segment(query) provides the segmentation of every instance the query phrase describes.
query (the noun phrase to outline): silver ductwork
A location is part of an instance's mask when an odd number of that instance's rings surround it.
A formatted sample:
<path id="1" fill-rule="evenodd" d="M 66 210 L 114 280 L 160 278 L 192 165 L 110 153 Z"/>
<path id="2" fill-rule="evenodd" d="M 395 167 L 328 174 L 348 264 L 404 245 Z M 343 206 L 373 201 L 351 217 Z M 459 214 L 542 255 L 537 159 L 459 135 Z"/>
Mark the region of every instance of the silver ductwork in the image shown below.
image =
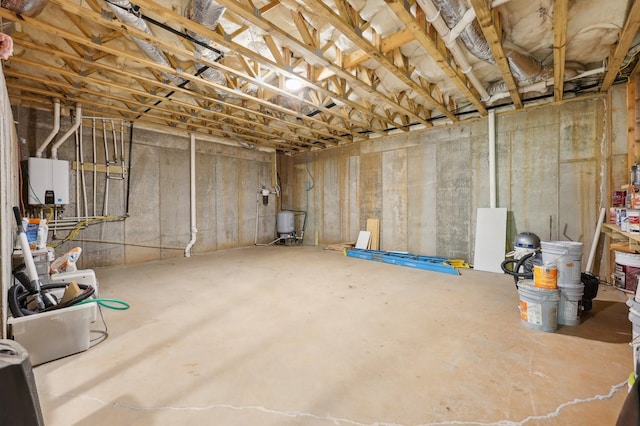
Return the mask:
<path id="1" fill-rule="evenodd" d="M 480 25 L 476 19 L 471 24 L 464 29 L 460 34 L 460 38 L 469 52 L 481 60 L 494 64 L 495 62 L 488 43 L 483 34 Z M 439 10 L 445 22 L 450 29 L 455 27 L 457 23 L 461 20 L 467 10 L 466 2 L 459 0 L 432 0 L 434 4 Z"/>
<path id="2" fill-rule="evenodd" d="M 1 0 L 0 5 L 4 8 L 14 12 L 20 15 L 24 15 L 30 17 L 34 17 L 38 15 L 44 8 L 46 4 L 45 0 Z"/>
<path id="3" fill-rule="evenodd" d="M 519 51 L 513 46 L 505 43 L 503 46 L 504 53 L 509 62 L 510 67 L 514 78 L 517 80 L 520 85 L 527 85 L 542 80 L 553 77 L 553 68 L 549 66 L 545 67 L 541 63 L 531 56 Z"/>
<path id="4" fill-rule="evenodd" d="M 127 0 L 108 0 L 107 3 L 113 13 L 117 16 L 119 20 L 151 35 L 153 35 L 147 24 L 140 15 L 136 12 L 132 3 Z M 131 38 L 136 44 L 150 59 L 159 64 L 170 67 L 171 65 L 163 52 L 157 47 L 150 43 L 134 37 Z M 177 85 L 183 84 L 184 80 L 175 75 L 164 72 L 162 74 L 165 79 L 172 82 Z"/>
<path id="5" fill-rule="evenodd" d="M 519 85 L 527 85 L 553 77 L 553 67 L 545 66 L 531 56 L 520 51 L 513 45 L 505 42 L 503 49 L 510 66 L 513 76 Z M 495 60 L 491 52 L 489 44 L 483 34 L 479 24 L 477 18 L 460 33 L 460 38 L 471 54 L 484 61 L 495 64 Z M 454 27 L 463 17 L 468 9 L 465 2 L 460 0 L 431 0 L 438 7 L 443 18 L 450 29 Z M 487 89 L 490 95 L 495 94 L 497 90 L 506 89 L 506 84 L 501 81 Z"/>
<path id="6" fill-rule="evenodd" d="M 218 23 L 226 8 L 210 0 L 192 0 L 184 13 L 185 17 L 199 23 L 212 30 L 214 30 Z M 220 54 L 202 45 L 211 45 L 212 41 L 187 28 L 186 32 L 190 37 L 202 44 L 196 43 L 195 47 L 197 55 L 210 61 L 213 62 L 218 61 Z M 199 75 L 203 78 L 221 85 L 226 85 L 226 79 L 224 74 L 219 70 L 212 68 L 208 68 Z M 199 70 L 204 65 L 200 64 L 195 64 Z"/>

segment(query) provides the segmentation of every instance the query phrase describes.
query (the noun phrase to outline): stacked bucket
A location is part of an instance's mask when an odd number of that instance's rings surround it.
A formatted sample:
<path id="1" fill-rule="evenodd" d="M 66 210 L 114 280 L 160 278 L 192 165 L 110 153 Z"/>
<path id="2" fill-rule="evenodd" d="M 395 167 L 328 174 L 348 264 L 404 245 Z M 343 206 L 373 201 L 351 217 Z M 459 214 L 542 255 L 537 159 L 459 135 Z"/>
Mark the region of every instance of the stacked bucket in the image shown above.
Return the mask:
<path id="1" fill-rule="evenodd" d="M 632 338 L 631 345 L 633 349 L 633 359 L 634 371 L 636 375 L 640 375 L 640 295 L 638 289 L 633 297 L 628 299 L 626 303 L 629 308 L 628 318 L 632 325 Z"/>
<path id="2" fill-rule="evenodd" d="M 560 294 L 560 299 L 558 307 L 557 318 L 558 324 L 572 326 L 579 325 L 582 311 L 582 300 L 584 293 L 584 285 L 581 279 L 581 268 L 583 244 L 579 242 L 565 241 L 541 241 L 542 257 L 542 261 L 544 265 L 555 265 L 557 269 L 557 284 Z"/>

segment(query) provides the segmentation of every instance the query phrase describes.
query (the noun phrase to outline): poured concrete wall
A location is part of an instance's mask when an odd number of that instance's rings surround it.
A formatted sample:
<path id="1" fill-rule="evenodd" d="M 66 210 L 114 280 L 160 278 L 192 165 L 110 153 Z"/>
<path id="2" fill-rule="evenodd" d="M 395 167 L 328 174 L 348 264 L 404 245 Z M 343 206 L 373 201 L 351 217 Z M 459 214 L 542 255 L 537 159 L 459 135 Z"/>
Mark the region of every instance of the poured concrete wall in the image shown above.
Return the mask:
<path id="1" fill-rule="evenodd" d="M 12 211 L 13 207 L 18 205 L 18 182 L 17 178 L 18 162 L 18 141 L 14 124 L 14 119 L 10 105 L 3 72 L 0 68 L 0 213 L 0 338 L 7 338 L 7 328 L 6 321 L 8 314 L 7 293 L 13 282 L 11 274 L 12 268 L 12 257 L 16 226 L 15 218 Z"/>
<path id="2" fill-rule="evenodd" d="M 316 236 L 319 244 L 355 241 L 359 230 L 365 229 L 367 218 L 381 218 L 381 249 L 474 260 L 476 210 L 480 207 L 489 207 L 489 152 L 487 119 L 397 135 L 326 151 L 279 158 L 286 203 L 292 207 L 309 210 L 308 235 Z M 609 189 L 626 182 L 626 139 L 625 88 L 613 87 L 611 94 L 516 112 L 503 112 L 496 115 L 496 154 L 497 206 L 508 208 L 508 238 L 510 242 L 518 232 L 528 231 L 536 233 L 544 240 L 574 240 L 584 242 L 585 261 L 590 249 L 600 207 L 608 207 Z M 314 243 L 316 238 L 306 238 L 305 243 Z"/>
<path id="3" fill-rule="evenodd" d="M 70 232 L 69 228 L 50 233 L 52 244 L 60 244 L 56 249 L 57 256 L 76 246 L 83 248 L 79 267 L 115 265 L 184 256 L 184 250 L 191 237 L 190 210 L 190 137 L 134 128 L 130 178 L 129 209 L 126 219 L 93 222 L 70 241 L 60 243 Z M 196 138 L 196 214 L 197 240 L 191 251 L 195 254 L 250 245 L 255 243 L 257 192 L 263 185 L 270 189 L 273 185 L 271 181 L 273 157 L 272 153 L 215 143 Z M 28 147 L 21 155 L 26 159 L 45 138 L 52 126 L 52 112 L 19 108 L 16 115 L 20 116 L 18 133 L 28 141 Z M 274 240 L 276 203 L 273 196 L 268 206 L 258 205 L 258 243 L 266 243 Z M 127 180 L 109 180 L 108 216 L 122 217 L 126 214 L 127 194 Z M 91 121 L 86 119 L 83 123 L 84 161 L 90 164 L 93 160 Z M 103 215 L 106 173 L 96 173 L 96 207 L 98 216 Z M 64 208 L 63 218 L 76 217 L 76 193 L 78 172 L 72 170 L 70 190 L 71 203 Z M 74 162 L 76 155 L 76 144 L 73 137 L 59 148 L 58 158 Z M 93 216 L 93 172 L 84 172 L 89 209 L 89 216 Z M 103 143 L 100 129 L 97 133 L 97 163 L 105 163 Z M 71 126 L 72 118 L 62 117 L 60 136 Z M 82 207 L 84 197 L 81 189 L 80 202 Z M 124 137 L 128 144 L 128 127 Z"/>
<path id="4" fill-rule="evenodd" d="M 279 158 L 279 174 L 283 192 L 280 199 L 271 198 L 269 206 L 258 205 L 258 242 L 265 243 L 274 239 L 276 207 L 308 211 L 305 244 L 321 244 L 354 241 L 359 230 L 366 228 L 366 218 L 381 218 L 381 248 L 473 260 L 476 208 L 489 206 L 488 121 L 483 120 L 407 133 L 319 152 Z M 521 231 L 533 231 L 545 239 L 570 239 L 583 241 L 588 254 L 600 206 L 608 206 L 609 192 L 627 181 L 625 87 L 617 86 L 607 95 L 520 111 L 497 114 L 497 205 L 509 209 L 508 240 Z M 184 249 L 190 238 L 189 137 L 134 129 L 128 217 L 124 220 L 93 224 L 56 249 L 58 255 L 77 245 L 83 248 L 80 267 L 131 263 L 184 255 Z M 272 154 L 200 140 L 196 140 L 197 241 L 193 253 L 207 252 L 254 244 L 256 218 L 256 193 L 263 185 L 271 189 Z M 21 156 L 26 159 L 50 132 L 53 113 L 17 107 L 18 135 L 28 141 Z M 126 181 L 110 181 L 109 215 L 121 216 L 125 211 L 127 196 Z M 75 216 L 76 171 L 71 171 L 71 204 L 65 207 L 63 217 Z M 97 173 L 96 207 L 100 215 L 103 206 L 105 175 Z M 76 148 L 73 138 L 59 149 L 59 158 L 74 161 Z M 83 134 L 84 162 L 91 162 L 91 133 L 86 124 Z M 60 135 L 71 126 L 72 120 L 68 115 L 62 117 Z M 60 243 L 69 230 L 58 230 L 52 243 Z M 92 188 L 93 176 L 85 173 L 87 187 Z M 104 162 L 104 152 L 98 147 L 98 163 Z M 296 216 L 296 229 L 302 229 L 302 216 Z M 90 213 L 93 207 L 92 194 L 88 194 Z"/>

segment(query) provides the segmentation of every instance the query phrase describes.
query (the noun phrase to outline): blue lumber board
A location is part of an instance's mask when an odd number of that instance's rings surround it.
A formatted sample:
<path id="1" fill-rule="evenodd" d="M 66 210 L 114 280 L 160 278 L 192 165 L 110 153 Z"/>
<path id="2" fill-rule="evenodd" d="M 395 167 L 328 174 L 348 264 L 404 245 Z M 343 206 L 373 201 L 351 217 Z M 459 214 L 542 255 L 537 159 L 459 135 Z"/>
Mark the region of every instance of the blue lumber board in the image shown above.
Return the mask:
<path id="1" fill-rule="evenodd" d="M 407 266 L 425 270 L 446 273 L 456 275 L 460 274 L 456 268 L 446 263 L 448 259 L 440 257 L 436 257 L 416 255 L 407 253 L 389 252 L 375 250 L 355 249 L 347 249 L 344 253 L 348 256 L 362 259 L 403 266 Z"/>

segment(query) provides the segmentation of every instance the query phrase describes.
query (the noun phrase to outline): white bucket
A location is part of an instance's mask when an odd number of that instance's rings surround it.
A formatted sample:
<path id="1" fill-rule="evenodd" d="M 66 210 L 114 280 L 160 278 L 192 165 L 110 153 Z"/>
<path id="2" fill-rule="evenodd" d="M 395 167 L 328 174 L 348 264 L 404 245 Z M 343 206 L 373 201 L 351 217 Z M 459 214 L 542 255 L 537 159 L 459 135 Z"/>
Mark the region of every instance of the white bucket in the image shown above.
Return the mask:
<path id="1" fill-rule="evenodd" d="M 581 284 L 581 267 L 583 244 L 579 242 L 565 241 L 541 241 L 542 255 L 542 260 L 544 264 L 555 263 L 558 269 L 557 280 L 558 286 L 575 284 L 573 285 Z"/>
<path id="2" fill-rule="evenodd" d="M 560 299 L 560 291 L 557 289 L 548 289 L 535 287 L 530 280 L 524 280 L 518 286 L 518 290 L 520 298 L 520 303 L 519 307 L 520 311 L 521 323 L 526 327 L 547 332 L 555 332 L 558 324 L 558 307 Z"/>
<path id="3" fill-rule="evenodd" d="M 580 320 L 582 309 L 582 300 L 584 293 L 584 284 L 578 285 L 569 285 L 559 286 L 560 294 L 560 300 L 558 310 L 558 323 L 562 325 L 574 326 L 580 324 Z"/>
<path id="4" fill-rule="evenodd" d="M 627 253 L 623 252 L 615 251 L 615 258 L 614 279 L 616 287 L 622 288 L 635 293 L 637 284 L 636 276 L 640 274 L 640 254 Z"/>
<path id="5" fill-rule="evenodd" d="M 628 317 L 632 324 L 632 340 L 630 344 L 633 348 L 633 364 L 635 374 L 640 374 L 640 368 L 638 364 L 640 361 L 640 303 L 635 298 L 627 299 L 627 305 L 630 307 Z"/>

